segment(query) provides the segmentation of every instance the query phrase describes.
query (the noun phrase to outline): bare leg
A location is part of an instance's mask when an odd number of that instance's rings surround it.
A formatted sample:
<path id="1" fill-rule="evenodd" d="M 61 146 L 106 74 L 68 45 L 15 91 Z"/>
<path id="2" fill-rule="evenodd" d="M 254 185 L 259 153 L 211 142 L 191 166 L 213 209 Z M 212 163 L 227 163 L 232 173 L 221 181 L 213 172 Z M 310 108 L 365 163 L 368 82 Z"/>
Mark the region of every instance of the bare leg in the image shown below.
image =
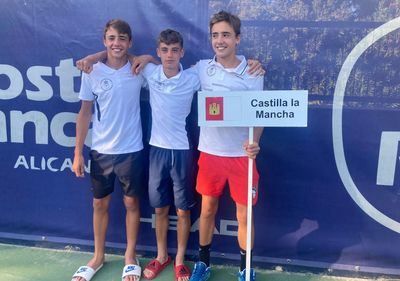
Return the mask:
<path id="1" fill-rule="evenodd" d="M 104 262 L 105 252 L 105 240 L 108 223 L 109 217 L 108 211 L 110 199 L 111 199 L 111 194 L 105 197 L 100 199 L 93 199 L 93 219 L 94 241 L 94 253 L 93 258 L 86 265 L 96 270 Z M 79 277 L 74 279 L 76 281 L 87 281 L 83 278 Z"/>
<path id="2" fill-rule="evenodd" d="M 161 208 L 157 208 L 155 209 L 156 215 L 156 228 L 157 250 L 157 257 L 156 259 L 162 264 L 168 259 L 167 244 L 167 236 L 169 224 L 169 215 L 168 217 L 169 210 L 169 206 Z"/>
<path id="3" fill-rule="evenodd" d="M 126 210 L 126 234 L 127 246 L 125 254 L 125 264 L 136 264 L 136 246 L 139 228 L 140 222 L 140 216 L 139 199 L 136 197 L 132 197 L 124 196 L 124 202 Z M 123 280 L 128 281 L 135 281 L 139 280 L 139 277 L 135 276 L 128 276 Z"/>
<path id="4" fill-rule="evenodd" d="M 177 227 L 177 233 L 178 247 L 176 256 L 175 260 L 175 264 L 176 266 L 181 265 L 184 263 L 186 248 L 187 248 L 187 244 L 190 232 L 191 223 L 190 216 L 190 210 L 185 210 L 177 209 L 178 220 Z M 178 281 L 188 281 L 190 277 L 185 277 L 183 278 L 178 278 Z"/>
<path id="5" fill-rule="evenodd" d="M 237 217 L 238 223 L 238 242 L 240 247 L 244 250 L 246 250 L 247 226 L 247 206 L 239 204 L 236 204 Z M 252 231 L 251 244 L 251 248 L 253 248 L 254 238 L 254 224 L 252 220 Z"/>
<path id="6" fill-rule="evenodd" d="M 219 198 L 203 195 L 202 198 L 202 202 L 200 219 L 199 232 L 199 239 L 200 245 L 207 245 L 211 244 L 213 236 L 215 225 L 215 216 L 217 212 L 218 208 Z"/>
<path id="7" fill-rule="evenodd" d="M 167 243 L 167 236 L 169 224 L 169 219 L 168 215 L 169 211 L 169 206 L 161 208 L 155 208 L 156 217 L 155 221 L 156 225 L 156 230 L 155 228 L 156 233 L 157 245 L 157 255 L 156 259 L 162 264 L 166 262 L 168 258 Z M 149 270 L 145 269 L 143 275 L 150 278 L 153 277 L 153 272 Z"/>

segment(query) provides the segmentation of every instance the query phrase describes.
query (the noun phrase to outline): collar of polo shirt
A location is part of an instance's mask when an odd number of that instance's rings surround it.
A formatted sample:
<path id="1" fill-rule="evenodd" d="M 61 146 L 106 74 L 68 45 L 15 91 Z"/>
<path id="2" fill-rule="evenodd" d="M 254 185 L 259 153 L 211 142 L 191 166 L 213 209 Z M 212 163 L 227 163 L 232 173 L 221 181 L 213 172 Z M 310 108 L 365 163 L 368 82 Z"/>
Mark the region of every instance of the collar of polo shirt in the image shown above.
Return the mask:
<path id="1" fill-rule="evenodd" d="M 166 77 L 166 76 L 163 70 L 162 66 L 158 69 L 160 69 L 159 78 L 160 78 L 159 81 L 162 82 L 169 80 L 172 80 L 179 79 L 183 71 L 183 68 L 181 64 L 179 64 L 180 72 L 179 70 L 178 74 L 170 78 Z"/>
<path id="2" fill-rule="evenodd" d="M 227 69 L 223 67 L 223 65 L 216 61 L 216 56 L 214 56 L 212 60 L 210 60 L 209 64 L 212 65 L 214 65 L 218 67 L 226 70 L 230 72 L 233 72 L 239 75 L 243 75 L 245 72 L 248 66 L 247 61 L 244 56 L 240 55 L 235 56 L 240 60 L 240 64 L 234 69 Z"/>

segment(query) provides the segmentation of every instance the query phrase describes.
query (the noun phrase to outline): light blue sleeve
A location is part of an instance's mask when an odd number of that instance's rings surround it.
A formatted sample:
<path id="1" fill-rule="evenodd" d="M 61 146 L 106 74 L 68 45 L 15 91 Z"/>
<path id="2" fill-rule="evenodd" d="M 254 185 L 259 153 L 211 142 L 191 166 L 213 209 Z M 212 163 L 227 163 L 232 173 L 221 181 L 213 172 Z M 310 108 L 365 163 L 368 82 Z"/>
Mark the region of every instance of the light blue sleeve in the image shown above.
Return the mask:
<path id="1" fill-rule="evenodd" d="M 184 70 L 191 74 L 199 76 L 199 62 L 196 63 L 196 64 Z"/>
<path id="2" fill-rule="evenodd" d="M 252 86 L 252 90 L 264 90 L 264 76 L 258 76 L 254 78 L 254 81 Z"/>
<path id="3" fill-rule="evenodd" d="M 192 82 L 194 86 L 193 87 L 194 91 L 197 91 L 201 89 L 201 85 L 199 71 L 199 62 L 196 63 L 196 64 L 184 70 L 188 73 L 188 74 L 192 76 Z"/>
<path id="4" fill-rule="evenodd" d="M 148 79 L 153 72 L 154 72 L 157 67 L 158 66 L 152 63 L 148 63 L 144 68 L 142 72 L 141 72 L 142 74 L 145 79 Z"/>
<path id="5" fill-rule="evenodd" d="M 90 75 L 85 73 L 82 73 L 81 81 L 81 85 L 79 95 L 79 99 L 84 100 L 93 101 L 94 99 L 94 97 L 92 91 L 92 85 Z"/>

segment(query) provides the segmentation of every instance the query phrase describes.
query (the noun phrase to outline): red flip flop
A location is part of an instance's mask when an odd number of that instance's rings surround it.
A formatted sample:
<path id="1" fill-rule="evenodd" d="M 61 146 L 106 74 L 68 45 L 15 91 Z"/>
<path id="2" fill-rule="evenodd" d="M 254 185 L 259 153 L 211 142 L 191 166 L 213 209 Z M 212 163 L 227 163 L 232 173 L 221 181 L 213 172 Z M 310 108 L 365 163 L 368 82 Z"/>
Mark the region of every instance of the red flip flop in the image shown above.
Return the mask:
<path id="1" fill-rule="evenodd" d="M 146 265 L 145 270 L 151 271 L 153 273 L 152 276 L 146 276 L 143 270 L 143 277 L 148 280 L 151 280 L 157 277 L 161 271 L 171 263 L 171 257 L 168 256 L 168 259 L 162 264 L 156 259 L 154 259 L 151 261 Z"/>
<path id="2" fill-rule="evenodd" d="M 186 277 L 190 277 L 191 275 L 190 269 L 184 264 L 176 266 L 174 264 L 175 280 L 176 281 L 178 280 L 178 278 Z"/>

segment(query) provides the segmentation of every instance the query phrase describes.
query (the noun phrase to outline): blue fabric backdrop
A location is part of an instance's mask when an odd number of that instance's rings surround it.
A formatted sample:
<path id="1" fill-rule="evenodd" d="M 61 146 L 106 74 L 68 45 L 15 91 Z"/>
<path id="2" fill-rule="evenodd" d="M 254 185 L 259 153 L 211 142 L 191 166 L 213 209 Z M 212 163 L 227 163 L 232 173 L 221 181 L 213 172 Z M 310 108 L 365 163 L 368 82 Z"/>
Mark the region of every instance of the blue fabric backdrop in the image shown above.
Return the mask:
<path id="1" fill-rule="evenodd" d="M 102 29 L 108 19 L 121 18 L 129 22 L 133 28 L 134 44 L 131 52 L 155 54 L 156 38 L 161 29 L 170 28 L 179 30 L 184 36 L 186 52 L 182 63 L 186 68 L 200 59 L 212 57 L 208 33 L 208 18 L 215 12 L 226 9 L 239 15 L 243 21 L 240 53 L 261 61 L 267 70 L 265 89 L 305 89 L 309 91 L 309 119 L 307 128 L 266 128 L 261 140 L 262 150 L 257 162 L 261 177 L 259 203 L 255 208 L 256 242 L 254 260 L 263 264 L 296 265 L 399 274 L 400 223 L 399 126 L 400 60 L 400 3 L 395 0 L 371 0 L 229 1 L 225 0 L 167 1 L 17 1 L 5 0 L 0 11 L 0 159 L 0 238 L 39 240 L 77 245 L 91 243 L 91 196 L 88 177 L 83 180 L 75 178 L 71 171 L 75 130 L 75 120 L 79 107 L 77 95 L 80 85 L 80 73 L 74 66 L 75 60 L 102 49 Z M 237 260 L 236 224 L 233 204 L 226 194 L 220 203 L 213 252 L 227 262 Z M 116 191 L 113 199 L 107 240 L 111 247 L 120 248 L 124 246 L 124 211 L 120 192 Z M 155 245 L 152 216 L 147 200 L 143 200 L 139 250 L 154 251 Z M 194 213 L 188 253 L 195 253 L 197 248 L 199 207 Z M 142 93 L 142 112 L 144 131 L 148 138 L 150 119 L 146 93 Z M 191 134 L 196 144 L 197 131 L 195 106 L 190 120 Z M 176 233 L 172 222 L 169 241 L 171 249 L 176 247 Z M 361 44 L 365 48 L 359 53 L 354 52 Z M 373 37 L 363 42 L 363 38 L 372 33 Z"/>

